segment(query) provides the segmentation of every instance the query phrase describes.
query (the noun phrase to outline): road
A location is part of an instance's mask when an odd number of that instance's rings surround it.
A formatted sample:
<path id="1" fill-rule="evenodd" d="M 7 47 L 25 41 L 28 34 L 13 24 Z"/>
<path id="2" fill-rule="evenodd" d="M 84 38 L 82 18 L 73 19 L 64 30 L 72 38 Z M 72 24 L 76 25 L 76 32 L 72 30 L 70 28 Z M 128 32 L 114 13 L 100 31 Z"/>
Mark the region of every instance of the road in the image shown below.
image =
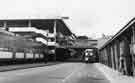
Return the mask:
<path id="1" fill-rule="evenodd" d="M 109 83 L 109 82 L 105 77 L 94 65 L 94 64 L 77 63 L 64 63 L 60 64 L 49 66 L 33 68 L 21 70 L 11 71 L 5 72 L 1 72 L 0 75 L 0 83 Z"/>

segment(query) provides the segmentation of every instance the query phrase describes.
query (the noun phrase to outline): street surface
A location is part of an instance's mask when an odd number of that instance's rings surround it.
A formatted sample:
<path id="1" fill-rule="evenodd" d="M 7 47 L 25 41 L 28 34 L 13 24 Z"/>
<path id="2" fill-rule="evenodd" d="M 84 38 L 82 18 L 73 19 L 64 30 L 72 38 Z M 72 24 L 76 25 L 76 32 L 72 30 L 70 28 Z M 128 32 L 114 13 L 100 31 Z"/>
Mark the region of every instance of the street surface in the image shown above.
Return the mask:
<path id="1" fill-rule="evenodd" d="M 27 69 L 21 70 L 11 71 L 5 72 L 1 72 L 0 75 L 0 83 L 109 83 L 109 82 L 106 78 L 94 65 L 94 64 L 77 63 L 63 63 L 61 64 L 60 64 L 49 66 L 40 67 Z"/>
<path id="2" fill-rule="evenodd" d="M 24 69 L 33 68 L 46 66 L 51 65 L 55 65 L 61 63 L 59 62 L 51 62 L 45 63 L 41 62 L 43 63 L 34 63 L 24 64 L 20 64 L 8 65 L 0 66 L 0 72 L 11 71 L 15 70 L 19 70 L 20 68 L 20 70 Z"/>

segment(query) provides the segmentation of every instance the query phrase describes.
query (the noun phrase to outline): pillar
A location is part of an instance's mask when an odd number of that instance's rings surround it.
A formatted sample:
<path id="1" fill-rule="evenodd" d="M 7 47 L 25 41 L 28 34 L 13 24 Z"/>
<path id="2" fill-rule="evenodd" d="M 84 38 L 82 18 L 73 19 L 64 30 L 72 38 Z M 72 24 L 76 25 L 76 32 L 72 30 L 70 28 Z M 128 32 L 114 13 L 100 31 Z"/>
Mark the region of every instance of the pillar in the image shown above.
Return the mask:
<path id="1" fill-rule="evenodd" d="M 32 25 L 31 20 L 28 20 L 28 27 L 32 27 Z"/>
<path id="2" fill-rule="evenodd" d="M 7 21 L 4 21 L 4 29 L 7 31 L 9 31 L 9 29 L 7 25 Z"/>
<path id="3" fill-rule="evenodd" d="M 131 58 L 131 54 L 130 54 L 130 42 L 128 38 L 126 35 L 124 36 L 124 56 L 125 56 L 125 67 L 126 67 L 126 74 L 131 76 L 133 74 L 133 70 L 132 70 L 132 58 Z M 126 33 L 125 33 L 126 34 Z"/>
<path id="4" fill-rule="evenodd" d="M 133 25 L 132 30 L 131 43 L 130 47 L 131 45 L 131 49 L 129 50 L 131 50 L 132 60 L 132 64 L 133 74 L 135 77 L 135 27 Z"/>
<path id="5" fill-rule="evenodd" d="M 111 49 L 109 44 L 107 50 L 108 48 L 108 58 L 109 66 L 112 67 L 112 62 L 111 53 Z"/>
<path id="6" fill-rule="evenodd" d="M 110 47 L 111 56 L 112 68 L 115 69 L 114 57 L 113 46 Z"/>
<path id="7" fill-rule="evenodd" d="M 117 69 L 119 72 L 120 62 L 120 41 L 118 40 L 116 40 L 116 44 L 117 56 Z"/>
<path id="8" fill-rule="evenodd" d="M 57 24 L 57 20 L 54 20 L 54 25 L 53 30 L 54 28 L 53 34 L 55 35 L 55 39 L 54 41 L 56 44 L 56 34 Z M 54 61 L 56 61 L 56 54 L 57 56 L 56 51 L 56 47 L 54 47 L 55 51 L 54 57 Z"/>
<path id="9" fill-rule="evenodd" d="M 119 48 L 118 44 L 119 46 L 119 41 L 117 40 L 115 40 L 114 48 L 115 56 L 115 60 L 116 70 L 120 69 L 119 68 L 119 49 L 117 48 Z"/>

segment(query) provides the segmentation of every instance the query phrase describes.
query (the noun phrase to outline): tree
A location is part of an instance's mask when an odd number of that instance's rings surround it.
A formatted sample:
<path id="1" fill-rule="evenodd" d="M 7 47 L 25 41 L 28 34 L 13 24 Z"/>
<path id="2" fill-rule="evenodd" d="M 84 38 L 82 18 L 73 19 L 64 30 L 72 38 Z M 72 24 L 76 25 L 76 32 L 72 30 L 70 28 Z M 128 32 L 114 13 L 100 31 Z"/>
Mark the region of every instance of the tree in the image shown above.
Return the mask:
<path id="1" fill-rule="evenodd" d="M 102 34 L 102 38 L 109 39 L 113 37 L 113 35 L 108 35 Z"/>

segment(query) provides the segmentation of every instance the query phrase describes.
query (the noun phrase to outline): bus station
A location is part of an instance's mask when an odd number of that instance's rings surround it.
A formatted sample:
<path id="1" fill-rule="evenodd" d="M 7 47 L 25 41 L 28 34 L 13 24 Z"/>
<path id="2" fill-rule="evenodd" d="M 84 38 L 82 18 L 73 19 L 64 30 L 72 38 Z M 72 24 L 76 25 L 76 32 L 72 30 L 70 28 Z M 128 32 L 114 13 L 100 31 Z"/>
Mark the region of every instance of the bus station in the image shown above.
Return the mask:
<path id="1" fill-rule="evenodd" d="M 133 11 L 135 7 L 135 0 L 89 0 L 29 0 L 0 0 L 0 63 L 0 83 L 134 83 L 135 81 L 135 11 Z"/>

